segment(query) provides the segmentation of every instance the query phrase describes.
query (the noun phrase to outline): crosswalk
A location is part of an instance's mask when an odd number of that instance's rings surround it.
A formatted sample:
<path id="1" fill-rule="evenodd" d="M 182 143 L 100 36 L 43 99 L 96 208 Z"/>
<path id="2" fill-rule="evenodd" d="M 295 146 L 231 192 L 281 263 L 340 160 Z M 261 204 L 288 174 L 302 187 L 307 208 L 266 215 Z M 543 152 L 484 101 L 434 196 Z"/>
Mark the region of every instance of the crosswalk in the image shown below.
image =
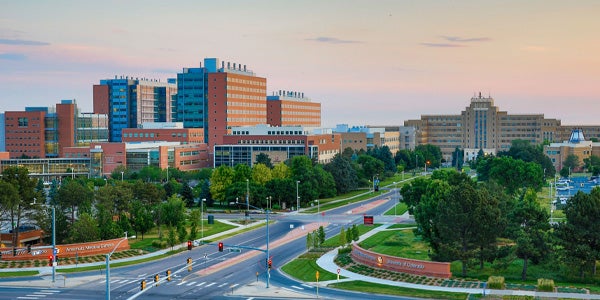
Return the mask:
<path id="1" fill-rule="evenodd" d="M 29 294 L 23 296 L 15 297 L 18 299 L 28 299 L 32 300 L 39 299 L 44 299 L 60 293 L 60 290 L 41 289 L 41 290 L 33 292 Z"/>
<path id="2" fill-rule="evenodd" d="M 227 282 L 210 282 L 202 281 L 204 282 L 190 281 L 184 281 L 182 280 L 178 282 L 174 280 L 170 283 L 165 284 L 175 284 L 179 286 L 184 285 L 190 287 L 196 287 L 207 288 L 216 285 L 216 287 L 221 288 L 225 287 L 230 288 L 235 288 L 240 284 L 231 284 Z M 111 285 L 117 285 L 119 284 L 124 285 L 134 283 L 140 283 L 142 279 L 116 279 L 110 281 Z M 106 282 L 106 280 L 102 280 L 102 284 Z M 147 280 L 147 283 L 149 284 L 153 283 Z"/>

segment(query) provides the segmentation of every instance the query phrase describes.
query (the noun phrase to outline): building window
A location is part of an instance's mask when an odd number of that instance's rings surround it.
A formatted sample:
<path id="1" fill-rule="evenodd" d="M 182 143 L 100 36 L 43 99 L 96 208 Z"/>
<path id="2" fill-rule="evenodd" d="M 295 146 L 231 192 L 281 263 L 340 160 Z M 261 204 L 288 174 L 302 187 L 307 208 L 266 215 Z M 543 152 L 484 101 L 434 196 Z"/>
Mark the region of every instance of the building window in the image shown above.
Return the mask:
<path id="1" fill-rule="evenodd" d="M 18 120 L 18 126 L 21 127 L 28 127 L 28 118 L 24 117 L 19 117 Z"/>

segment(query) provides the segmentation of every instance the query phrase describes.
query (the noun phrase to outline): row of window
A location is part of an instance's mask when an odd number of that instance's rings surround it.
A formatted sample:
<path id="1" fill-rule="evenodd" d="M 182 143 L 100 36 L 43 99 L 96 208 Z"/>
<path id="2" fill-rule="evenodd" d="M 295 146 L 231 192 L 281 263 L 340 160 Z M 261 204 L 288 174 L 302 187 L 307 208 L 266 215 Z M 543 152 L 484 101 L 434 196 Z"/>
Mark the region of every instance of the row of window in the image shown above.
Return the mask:
<path id="1" fill-rule="evenodd" d="M 246 84 L 251 85 L 265 86 L 266 88 L 266 82 L 262 81 L 252 80 L 243 79 L 231 77 L 228 76 L 227 78 L 227 82 L 238 83 Z"/>
<path id="2" fill-rule="evenodd" d="M 269 144 L 304 144 L 304 140 L 241 140 L 237 143 L 242 144 L 260 144 L 258 145 L 264 144 L 262 145 Z"/>

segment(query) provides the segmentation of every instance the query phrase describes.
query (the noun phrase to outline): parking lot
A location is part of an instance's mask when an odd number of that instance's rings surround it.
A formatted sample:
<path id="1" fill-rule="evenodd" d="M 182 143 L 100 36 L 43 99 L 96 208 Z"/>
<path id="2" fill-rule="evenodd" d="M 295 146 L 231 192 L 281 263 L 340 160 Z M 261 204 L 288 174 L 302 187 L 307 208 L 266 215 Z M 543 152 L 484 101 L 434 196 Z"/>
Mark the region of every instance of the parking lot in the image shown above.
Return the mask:
<path id="1" fill-rule="evenodd" d="M 600 185 L 600 179 L 596 178 L 584 177 L 571 177 L 570 180 L 563 178 L 555 183 L 555 204 L 566 204 L 567 199 L 571 198 L 574 195 L 579 191 L 589 194 L 593 188 Z"/>

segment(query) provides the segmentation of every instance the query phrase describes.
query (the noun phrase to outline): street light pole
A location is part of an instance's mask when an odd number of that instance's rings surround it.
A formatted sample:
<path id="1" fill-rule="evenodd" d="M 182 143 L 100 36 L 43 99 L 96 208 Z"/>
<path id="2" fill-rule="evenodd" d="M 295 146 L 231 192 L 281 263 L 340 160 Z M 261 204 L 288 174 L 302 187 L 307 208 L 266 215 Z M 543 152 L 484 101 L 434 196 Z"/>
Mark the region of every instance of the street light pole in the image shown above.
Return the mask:
<path id="1" fill-rule="evenodd" d="M 119 242 L 109 254 L 106 254 L 106 259 L 105 257 L 106 263 L 106 300 L 110 300 L 110 266 L 109 262 L 111 256 L 120 244 L 122 242 L 127 239 L 127 232 L 125 232 L 125 238 Z"/>
<path id="2" fill-rule="evenodd" d="M 124 175 L 124 171 L 121 171 L 121 181 L 123 181 Z"/>
<path id="3" fill-rule="evenodd" d="M 246 203 L 247 205 L 247 213 L 249 210 L 249 179 L 246 179 L 247 185 Z"/>
<path id="4" fill-rule="evenodd" d="M 206 198 L 202 198 L 204 199 L 201 199 L 201 221 L 200 219 L 201 223 L 201 241 L 203 241 L 204 234 L 203 225 L 203 204 L 205 200 L 206 202 Z"/>
<path id="5" fill-rule="evenodd" d="M 320 203 L 318 199 L 313 200 L 316 202 L 317 202 L 318 209 L 318 213 L 320 213 Z"/>
<path id="6" fill-rule="evenodd" d="M 296 181 L 296 192 L 297 204 L 297 208 L 296 206 L 298 213 L 299 211 L 300 206 L 299 201 L 298 186 L 298 185 L 300 182 L 301 181 Z"/>
<path id="7" fill-rule="evenodd" d="M 397 204 L 397 200 L 395 200 L 394 203 L 394 216 L 397 216 L 396 211 Z M 396 197 L 396 191 L 397 193 L 396 187 L 397 189 L 396 182 L 394 182 L 394 197 Z"/>
<path id="8" fill-rule="evenodd" d="M 52 280 L 53 284 L 55 282 L 56 264 L 56 242 L 55 235 L 56 237 L 55 226 L 55 208 L 56 207 L 52 206 L 52 254 L 53 252 L 52 259 Z"/>

